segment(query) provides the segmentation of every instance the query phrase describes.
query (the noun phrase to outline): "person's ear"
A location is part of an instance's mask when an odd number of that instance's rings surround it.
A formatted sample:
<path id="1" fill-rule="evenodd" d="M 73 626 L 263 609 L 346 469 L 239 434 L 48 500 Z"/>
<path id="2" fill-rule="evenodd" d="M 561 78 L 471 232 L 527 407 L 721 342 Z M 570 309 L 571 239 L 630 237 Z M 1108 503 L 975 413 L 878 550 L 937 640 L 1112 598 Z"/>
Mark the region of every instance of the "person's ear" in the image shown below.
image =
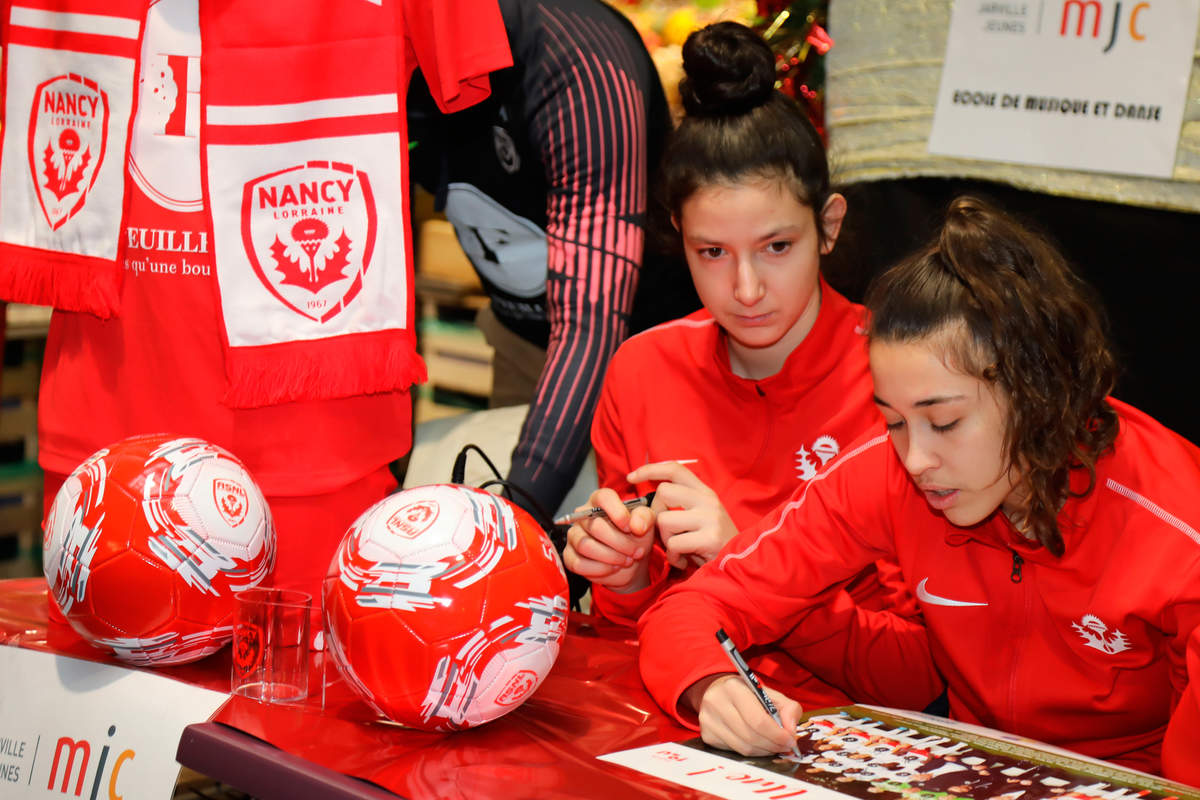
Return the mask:
<path id="1" fill-rule="evenodd" d="M 847 201 L 841 193 L 832 193 L 826 201 L 820 215 L 820 221 L 824 235 L 820 251 L 821 255 L 826 255 L 833 251 L 847 211 Z"/>
<path id="2" fill-rule="evenodd" d="M 677 233 L 681 233 L 681 230 L 678 215 L 673 213 L 670 218 L 672 226 L 676 231 Z"/>

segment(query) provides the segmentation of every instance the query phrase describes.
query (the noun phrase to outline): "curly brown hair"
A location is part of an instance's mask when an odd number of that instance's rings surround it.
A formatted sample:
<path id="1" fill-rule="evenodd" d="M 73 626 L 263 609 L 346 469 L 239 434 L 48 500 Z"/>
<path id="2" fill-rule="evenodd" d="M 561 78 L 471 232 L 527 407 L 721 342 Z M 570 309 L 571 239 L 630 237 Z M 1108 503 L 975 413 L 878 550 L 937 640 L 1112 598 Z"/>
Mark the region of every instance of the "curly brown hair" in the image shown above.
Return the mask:
<path id="1" fill-rule="evenodd" d="M 1096 460 L 1111 447 L 1118 430 L 1118 416 L 1107 400 L 1118 374 L 1105 331 L 1104 319 L 1090 288 L 1073 272 L 1055 246 L 1044 236 L 980 199 L 964 195 L 951 202 L 941 230 L 927 245 L 881 275 L 871 284 L 865 303 L 869 311 L 871 340 L 914 343 L 960 325 L 967 333 L 953 338 L 948 363 L 1002 390 L 1009 406 L 1004 440 L 1010 464 L 1017 466 L 1029 500 L 1021 522 L 1027 533 L 1056 555 L 1063 554 L 1064 545 L 1057 514 L 1071 493 L 1069 479 L 1071 469 L 1087 469 L 1090 480 L 1082 496 L 1094 489 Z"/>

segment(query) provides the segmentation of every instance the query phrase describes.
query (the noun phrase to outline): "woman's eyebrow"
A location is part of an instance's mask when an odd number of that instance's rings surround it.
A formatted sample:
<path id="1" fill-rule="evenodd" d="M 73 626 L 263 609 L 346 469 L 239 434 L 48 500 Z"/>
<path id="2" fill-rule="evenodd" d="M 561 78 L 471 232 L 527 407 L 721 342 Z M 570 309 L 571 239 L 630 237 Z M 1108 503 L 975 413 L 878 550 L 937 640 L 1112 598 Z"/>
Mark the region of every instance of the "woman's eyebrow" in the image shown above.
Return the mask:
<path id="1" fill-rule="evenodd" d="M 913 403 L 914 407 L 926 407 L 951 402 L 957 400 L 966 399 L 966 395 L 961 394 L 955 395 L 941 395 L 923 399 Z M 874 395 L 874 402 L 879 405 L 889 408 L 893 407 L 877 395 Z"/>

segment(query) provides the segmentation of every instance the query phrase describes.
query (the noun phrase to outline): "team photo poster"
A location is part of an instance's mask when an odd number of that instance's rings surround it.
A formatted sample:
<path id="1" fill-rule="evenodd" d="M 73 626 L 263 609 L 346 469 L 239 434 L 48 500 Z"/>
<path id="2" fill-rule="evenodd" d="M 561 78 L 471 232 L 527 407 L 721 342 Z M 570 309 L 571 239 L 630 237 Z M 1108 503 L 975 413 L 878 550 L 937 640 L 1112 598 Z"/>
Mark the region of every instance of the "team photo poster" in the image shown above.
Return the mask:
<path id="1" fill-rule="evenodd" d="M 721 797 L 781 800 L 802 796 L 807 800 L 1099 800 L 1200 800 L 1200 790 L 1083 756 L 1014 735 L 911 712 L 862 706 L 812 711 L 799 725 L 797 743 L 800 755 L 748 758 L 706 746 L 699 738 L 680 743 L 665 743 L 604 755 L 601 759 Z"/>

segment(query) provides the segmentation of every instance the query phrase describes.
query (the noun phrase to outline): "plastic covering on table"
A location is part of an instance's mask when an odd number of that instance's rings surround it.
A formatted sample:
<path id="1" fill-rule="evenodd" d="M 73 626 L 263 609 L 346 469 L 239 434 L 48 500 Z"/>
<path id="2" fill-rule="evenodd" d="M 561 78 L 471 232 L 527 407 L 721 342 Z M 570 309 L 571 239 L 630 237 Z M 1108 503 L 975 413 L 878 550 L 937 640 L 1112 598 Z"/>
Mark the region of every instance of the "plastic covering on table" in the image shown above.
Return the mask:
<path id="1" fill-rule="evenodd" d="M 695 736 L 662 713 L 646 693 L 638 674 L 633 632 L 585 615 L 572 615 L 557 665 L 531 698 L 510 714 L 480 727 L 449 734 L 415 731 L 383 720 L 354 695 L 322 653 L 313 653 L 312 668 L 327 677 L 324 703 L 317 697 L 302 705 L 269 705 L 238 697 L 229 699 L 212 718 L 313 763 L 371 782 L 412 800 L 493 797 L 707 798 L 712 796 L 595 759 L 600 754 Z M 0 644 L 23 647 L 106 663 L 117 663 L 84 642 L 66 626 L 48 622 L 46 587 L 41 579 L 0 580 Z M 226 648 L 190 665 L 155 669 L 157 673 L 208 688 L 229 691 L 230 651 Z"/>
<path id="2" fill-rule="evenodd" d="M 0 580 L 0 644 L 27 648 L 85 660 L 128 667 L 127 665 L 88 644 L 67 625 L 49 622 L 47 587 L 44 579 L 38 578 Z M 154 669 L 155 673 L 208 689 L 224 692 L 230 691 L 230 655 L 227 647 L 205 659 L 191 664 Z"/>

